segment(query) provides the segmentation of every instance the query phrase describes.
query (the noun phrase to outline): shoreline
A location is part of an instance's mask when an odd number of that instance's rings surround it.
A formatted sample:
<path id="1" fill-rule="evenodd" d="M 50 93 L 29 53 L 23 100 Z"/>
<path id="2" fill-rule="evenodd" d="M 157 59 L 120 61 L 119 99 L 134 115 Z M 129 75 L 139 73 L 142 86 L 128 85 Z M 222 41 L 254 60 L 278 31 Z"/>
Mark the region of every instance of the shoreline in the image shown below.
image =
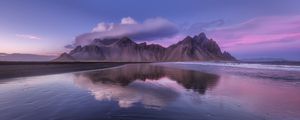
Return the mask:
<path id="1" fill-rule="evenodd" d="M 101 69 L 114 67 L 128 64 L 145 63 L 147 62 L 0 62 L 0 80 L 9 78 L 24 77 L 32 76 L 45 75 L 62 73 L 71 72 L 82 71 L 86 70 Z"/>
<path id="2" fill-rule="evenodd" d="M 0 61 L 0 80 L 8 78 L 23 77 L 31 76 L 44 75 L 71 72 L 99 69 L 109 68 L 123 65 L 128 64 L 150 63 L 154 63 L 152 62 L 95 62 L 91 61 L 85 62 L 65 62 L 45 61 Z M 276 65 L 286 65 L 299 66 L 300 62 L 296 61 L 288 62 L 284 61 L 260 62 L 238 61 L 230 61 L 230 63 L 234 63 L 241 64 L 239 63 L 255 64 Z M 219 61 L 212 61 L 215 62 L 221 62 Z M 164 63 L 162 62 L 155 62 L 158 63 Z M 221 61 L 224 62 L 229 62 L 227 61 Z"/>

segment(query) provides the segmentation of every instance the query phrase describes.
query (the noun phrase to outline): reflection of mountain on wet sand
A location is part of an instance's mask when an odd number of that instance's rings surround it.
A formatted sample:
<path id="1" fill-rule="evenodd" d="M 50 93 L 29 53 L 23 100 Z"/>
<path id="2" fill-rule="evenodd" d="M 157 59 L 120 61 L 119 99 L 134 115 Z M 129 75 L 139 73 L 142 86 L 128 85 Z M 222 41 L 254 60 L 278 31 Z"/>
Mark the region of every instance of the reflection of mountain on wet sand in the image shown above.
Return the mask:
<path id="1" fill-rule="evenodd" d="M 205 73 L 196 71 L 187 70 L 175 69 L 167 68 L 160 66 L 145 64 L 137 64 L 133 65 L 128 65 L 124 67 L 117 68 L 91 72 L 81 73 L 76 75 L 82 75 L 88 78 L 94 82 L 94 83 L 99 82 L 106 84 L 116 84 L 124 86 L 126 86 L 132 82 L 136 80 L 140 80 L 145 81 L 146 79 L 153 80 L 157 80 L 163 77 L 167 77 L 175 81 L 187 89 L 191 89 L 197 91 L 201 94 L 204 94 L 206 89 L 209 87 L 212 87 L 217 83 L 219 76 L 212 74 Z"/>
<path id="2" fill-rule="evenodd" d="M 187 92 L 186 88 L 187 89 L 191 89 L 197 93 L 204 94 L 206 90 L 211 87 L 215 86 L 218 80 L 219 76 L 211 74 L 194 71 L 175 69 L 165 68 L 165 67 L 147 64 L 136 64 L 132 65 L 127 65 L 122 67 L 116 68 L 90 72 L 76 73 L 75 83 L 84 88 L 90 90 L 97 100 L 112 100 L 117 101 L 121 107 L 130 107 L 134 103 L 140 102 L 147 106 L 163 106 L 168 103 L 174 100 L 183 93 Z"/>

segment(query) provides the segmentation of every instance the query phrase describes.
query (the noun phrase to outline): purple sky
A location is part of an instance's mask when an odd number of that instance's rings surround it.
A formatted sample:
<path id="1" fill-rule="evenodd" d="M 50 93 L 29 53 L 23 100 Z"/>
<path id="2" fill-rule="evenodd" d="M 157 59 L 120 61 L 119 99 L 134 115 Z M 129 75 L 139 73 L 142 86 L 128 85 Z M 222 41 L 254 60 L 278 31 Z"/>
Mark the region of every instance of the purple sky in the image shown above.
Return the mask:
<path id="1" fill-rule="evenodd" d="M 188 35 L 194 36 L 204 31 L 210 39 L 211 38 L 218 42 L 222 49 L 230 52 L 238 58 L 282 58 L 292 60 L 300 60 L 300 1 L 296 0 L 226 0 L 222 1 L 218 0 L 155 0 L 148 1 L 132 0 L 44 0 L 0 0 L 0 53 L 27 53 L 47 55 L 57 55 L 63 52 L 70 50 L 69 48 L 75 45 L 83 45 L 88 44 L 93 38 L 101 38 L 121 36 L 128 36 L 138 42 L 158 43 L 167 46 L 181 40 Z"/>

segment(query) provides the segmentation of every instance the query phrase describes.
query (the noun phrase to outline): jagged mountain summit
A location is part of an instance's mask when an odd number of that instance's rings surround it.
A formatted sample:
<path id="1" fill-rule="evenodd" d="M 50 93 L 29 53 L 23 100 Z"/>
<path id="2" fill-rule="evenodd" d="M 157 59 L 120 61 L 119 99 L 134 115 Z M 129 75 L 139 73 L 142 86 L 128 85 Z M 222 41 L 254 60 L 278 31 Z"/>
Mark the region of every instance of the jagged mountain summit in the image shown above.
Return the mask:
<path id="1" fill-rule="evenodd" d="M 53 61 L 97 61 L 120 62 L 152 62 L 175 61 L 198 61 L 221 60 L 235 60 L 235 58 L 229 53 L 225 51 L 223 53 L 217 43 L 213 39 L 208 39 L 204 33 L 200 33 L 200 34 L 193 37 L 188 36 L 181 41 L 166 48 L 161 46 L 157 44 L 152 44 L 148 45 L 145 43 L 141 43 L 139 44 L 126 37 L 118 39 L 95 39 L 91 44 L 84 46 L 78 46 L 74 49 L 68 53 L 64 53 Z"/>

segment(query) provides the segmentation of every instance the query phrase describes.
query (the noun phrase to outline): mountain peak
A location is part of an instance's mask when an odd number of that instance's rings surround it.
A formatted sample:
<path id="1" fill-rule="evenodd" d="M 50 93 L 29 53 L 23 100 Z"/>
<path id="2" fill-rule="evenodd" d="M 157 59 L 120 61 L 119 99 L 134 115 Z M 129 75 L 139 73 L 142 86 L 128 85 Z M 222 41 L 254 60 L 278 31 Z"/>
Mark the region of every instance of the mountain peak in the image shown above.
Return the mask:
<path id="1" fill-rule="evenodd" d="M 229 60 L 236 60 L 236 58 L 232 56 L 229 52 L 225 51 L 223 53 L 224 59 Z"/>
<path id="2" fill-rule="evenodd" d="M 137 44 L 129 38 L 127 37 L 122 37 L 118 42 L 117 40 L 117 44 L 120 45 L 124 45 Z"/>
<path id="3" fill-rule="evenodd" d="M 194 39 L 190 36 L 185 37 L 182 41 L 180 41 L 176 44 L 174 45 L 182 44 L 186 44 L 193 43 Z"/>
<path id="4" fill-rule="evenodd" d="M 202 39 L 207 39 L 206 34 L 203 32 L 202 32 L 197 36 Z"/>
<path id="5" fill-rule="evenodd" d="M 176 44 L 191 44 L 193 46 L 200 46 L 204 41 L 208 41 L 210 40 L 206 37 L 205 33 L 200 33 L 200 34 L 193 37 L 189 36 L 186 37 L 181 41 Z"/>
<path id="6" fill-rule="evenodd" d="M 96 39 L 90 44 L 101 46 L 105 45 L 103 46 L 107 45 L 110 45 L 114 43 L 120 39 L 114 38 L 106 38 L 104 39 Z"/>
<path id="7" fill-rule="evenodd" d="M 189 40 L 194 39 L 190 36 L 188 36 L 183 39 L 184 40 Z"/>
<path id="8" fill-rule="evenodd" d="M 210 40 L 206 37 L 205 33 L 201 32 L 203 33 L 200 33 L 200 34 L 193 37 L 194 41 L 197 41 L 198 43 L 202 43 L 202 42 Z"/>

